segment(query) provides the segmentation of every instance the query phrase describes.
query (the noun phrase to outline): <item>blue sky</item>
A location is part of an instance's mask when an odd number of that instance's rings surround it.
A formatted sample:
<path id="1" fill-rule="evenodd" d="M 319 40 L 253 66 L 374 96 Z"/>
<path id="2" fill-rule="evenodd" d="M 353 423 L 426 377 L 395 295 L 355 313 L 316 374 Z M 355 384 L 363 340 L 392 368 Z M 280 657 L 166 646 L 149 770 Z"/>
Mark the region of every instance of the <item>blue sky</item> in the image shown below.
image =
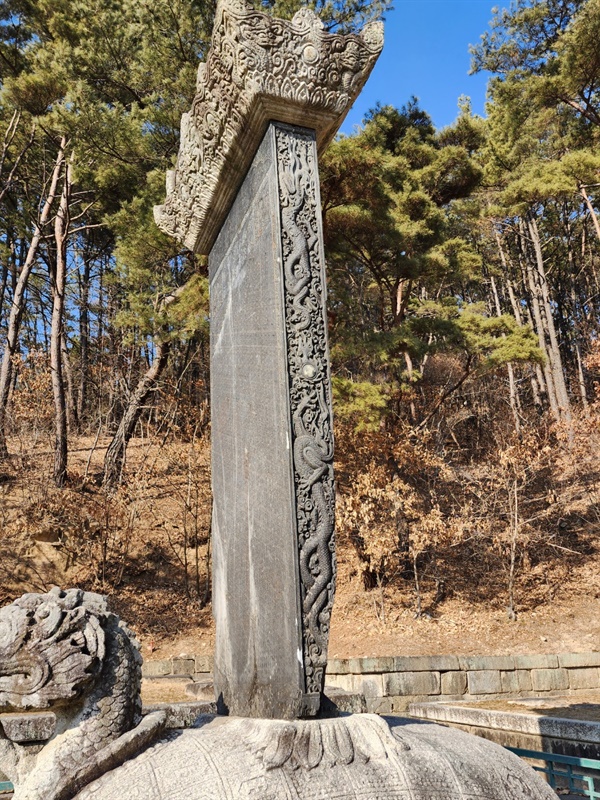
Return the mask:
<path id="1" fill-rule="evenodd" d="M 469 75 L 470 61 L 468 45 L 478 43 L 480 37 L 488 28 L 493 6 L 508 7 L 508 2 L 485 0 L 393 0 L 394 10 L 387 14 L 385 24 L 385 46 L 369 80 L 341 128 L 342 133 L 350 134 L 355 125 L 360 123 L 366 111 L 377 103 L 401 106 L 414 94 L 418 97 L 422 108 L 430 114 L 436 127 L 442 127 L 451 123 L 458 116 L 457 100 L 460 95 L 468 95 L 472 99 L 474 113 L 484 114 L 485 89 L 489 74 Z"/>

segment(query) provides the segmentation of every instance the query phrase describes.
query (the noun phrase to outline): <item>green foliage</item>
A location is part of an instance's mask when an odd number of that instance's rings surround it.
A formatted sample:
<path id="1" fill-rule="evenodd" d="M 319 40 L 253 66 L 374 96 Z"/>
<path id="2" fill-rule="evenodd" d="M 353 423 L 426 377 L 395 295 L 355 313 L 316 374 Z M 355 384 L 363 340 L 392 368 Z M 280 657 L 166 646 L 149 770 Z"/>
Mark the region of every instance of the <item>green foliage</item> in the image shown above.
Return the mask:
<path id="1" fill-rule="evenodd" d="M 559 37 L 567 28 L 575 12 L 583 6 L 586 0 L 512 0 L 510 8 L 494 9 L 494 17 L 490 25 L 491 31 L 483 34 L 479 45 L 471 48 L 473 59 L 472 68 L 474 72 L 484 70 L 494 73 L 505 74 L 520 69 L 534 73 L 542 71 L 545 67 L 548 56 L 552 54 Z"/>
<path id="2" fill-rule="evenodd" d="M 390 388 L 384 385 L 379 385 L 365 381 L 356 381 L 338 376 L 333 376 L 332 383 L 335 416 L 341 420 L 353 422 L 355 432 L 367 432 L 379 430 L 386 411 Z"/>

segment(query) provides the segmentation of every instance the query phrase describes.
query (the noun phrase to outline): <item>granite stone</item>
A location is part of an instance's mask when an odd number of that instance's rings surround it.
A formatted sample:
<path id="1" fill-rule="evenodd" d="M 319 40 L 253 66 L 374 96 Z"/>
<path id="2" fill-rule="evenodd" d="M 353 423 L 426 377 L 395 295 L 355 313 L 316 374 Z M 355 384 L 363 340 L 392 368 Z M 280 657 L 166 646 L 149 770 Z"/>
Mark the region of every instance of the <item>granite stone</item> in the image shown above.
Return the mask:
<path id="1" fill-rule="evenodd" d="M 486 670 L 468 671 L 468 685 L 469 693 L 473 695 L 482 694 L 498 694 L 502 692 L 501 676 L 499 670 L 486 669 Z"/>
<path id="2" fill-rule="evenodd" d="M 568 670 L 564 669 L 532 669 L 531 673 L 532 685 L 534 691 L 544 691 L 563 690 L 569 688 L 569 679 Z"/>
<path id="3" fill-rule="evenodd" d="M 463 695 L 467 690 L 467 676 L 465 672 L 459 671 L 450 671 L 441 674 L 441 695 Z"/>
<path id="4" fill-rule="evenodd" d="M 10 713 L 0 714 L 0 729 L 10 741 L 19 743 L 30 742 L 39 742 L 47 740 L 54 734 L 57 724 L 56 715 L 52 712 L 32 712 L 24 714 Z"/>
<path id="5" fill-rule="evenodd" d="M 77 796 L 76 800 L 121 800 L 132 788 L 143 800 L 163 800 L 166 795 L 160 787 L 177 786 L 177 796 L 193 800 L 253 800 L 267 798 L 274 800 L 309 800 L 331 798 L 338 800 L 402 800 L 406 798 L 504 800 L 556 800 L 555 792 L 524 761 L 500 746 L 452 729 L 398 718 L 383 719 L 367 713 L 326 720 L 292 721 L 206 717 L 195 727 L 166 738 L 133 760 L 89 785 Z"/>
<path id="6" fill-rule="evenodd" d="M 583 667 L 581 668 L 574 668 L 568 670 L 569 685 L 571 689 L 597 689 L 600 685 L 600 670 L 596 667 Z"/>
<path id="7" fill-rule="evenodd" d="M 384 695 L 390 696 L 395 695 L 435 695 L 440 694 L 440 672 L 403 672 L 401 673 L 392 673 L 384 676 Z"/>
<path id="8" fill-rule="evenodd" d="M 559 659 L 560 667 L 567 668 L 589 667 L 600 666 L 600 652 L 588 652 L 586 653 L 565 653 L 559 655 Z"/>

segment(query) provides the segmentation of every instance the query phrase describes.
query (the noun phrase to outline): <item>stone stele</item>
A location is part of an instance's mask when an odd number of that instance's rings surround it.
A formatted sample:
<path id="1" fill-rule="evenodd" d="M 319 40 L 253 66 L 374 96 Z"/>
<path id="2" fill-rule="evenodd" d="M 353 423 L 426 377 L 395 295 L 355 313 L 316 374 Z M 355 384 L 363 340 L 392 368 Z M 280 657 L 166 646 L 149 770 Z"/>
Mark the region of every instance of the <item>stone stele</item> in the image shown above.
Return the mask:
<path id="1" fill-rule="evenodd" d="M 333 136 L 369 74 L 383 46 L 382 24 L 369 23 L 359 36 L 327 34 L 316 14 L 304 7 L 289 21 L 272 18 L 237 0 L 218 1 L 212 43 L 206 62 L 199 69 L 197 91 L 191 111 L 183 116 L 180 149 L 175 171 L 168 174 L 166 203 L 154 210 L 158 225 L 194 251 L 209 254 L 211 353 L 211 418 L 213 502 L 213 609 L 216 621 L 215 688 L 220 712 L 246 717 L 295 719 L 318 714 L 324 683 L 329 626 L 335 586 L 333 444 L 323 244 L 317 156 Z"/>
<path id="2" fill-rule="evenodd" d="M 104 598 L 77 590 L 55 590 L 47 594 L 28 594 L 0 610 L 0 781 L 5 776 L 15 784 L 14 800 L 260 800 L 548 800 L 557 800 L 554 791 L 521 760 L 500 746 L 465 733 L 433 724 L 365 714 L 326 719 L 286 721 L 212 716 L 200 717 L 193 728 L 164 733 L 165 717 L 161 711 L 140 718 L 140 659 L 138 646 L 123 623 L 108 610 Z"/>

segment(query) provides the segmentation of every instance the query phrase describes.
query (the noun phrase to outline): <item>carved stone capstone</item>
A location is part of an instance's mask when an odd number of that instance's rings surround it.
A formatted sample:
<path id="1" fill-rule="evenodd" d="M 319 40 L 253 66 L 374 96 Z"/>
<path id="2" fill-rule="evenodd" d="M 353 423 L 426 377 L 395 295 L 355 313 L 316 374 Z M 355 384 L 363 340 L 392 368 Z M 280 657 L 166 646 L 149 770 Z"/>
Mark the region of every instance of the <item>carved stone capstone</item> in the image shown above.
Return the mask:
<path id="1" fill-rule="evenodd" d="M 363 86 L 383 47 L 383 25 L 379 22 L 368 23 L 359 35 L 340 35 L 327 33 L 317 16 L 310 9 L 302 8 L 290 21 L 278 19 L 256 11 L 242 0 L 218 0 L 211 48 L 206 61 L 199 66 L 196 94 L 191 110 L 182 116 L 180 149 L 175 170 L 167 174 L 167 197 L 164 205 L 155 207 L 155 220 L 160 228 L 196 252 L 208 254 L 268 125 L 273 120 L 315 129 L 320 152 L 328 144 Z"/>

